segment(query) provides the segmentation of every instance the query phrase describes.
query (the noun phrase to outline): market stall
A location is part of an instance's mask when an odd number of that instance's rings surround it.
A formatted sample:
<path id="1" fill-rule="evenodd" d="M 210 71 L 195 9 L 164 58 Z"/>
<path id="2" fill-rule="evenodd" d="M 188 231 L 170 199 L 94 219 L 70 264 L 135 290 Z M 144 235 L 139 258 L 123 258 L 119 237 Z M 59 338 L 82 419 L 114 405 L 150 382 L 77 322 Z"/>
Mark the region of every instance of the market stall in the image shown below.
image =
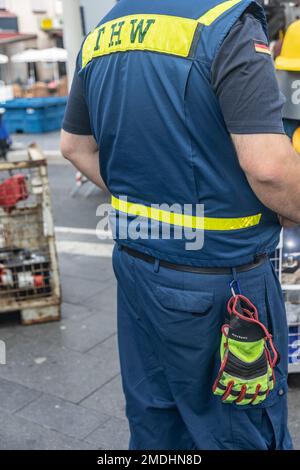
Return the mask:
<path id="1" fill-rule="evenodd" d="M 13 93 L 14 99 L 0 99 L 2 107 L 6 110 L 5 117 L 5 123 L 10 133 L 38 133 L 54 131 L 60 129 L 65 109 L 67 99 L 66 96 L 68 92 L 67 81 L 65 77 L 60 80 L 57 63 L 67 61 L 67 54 L 66 50 L 59 48 L 50 48 L 45 50 L 29 49 L 21 52 L 12 56 L 11 61 L 16 64 L 21 63 L 27 63 L 29 67 L 29 72 L 28 83 L 24 88 L 16 84 L 13 88 Z M 53 79 L 50 83 L 36 82 L 34 64 L 43 63 L 52 64 L 53 68 Z"/>

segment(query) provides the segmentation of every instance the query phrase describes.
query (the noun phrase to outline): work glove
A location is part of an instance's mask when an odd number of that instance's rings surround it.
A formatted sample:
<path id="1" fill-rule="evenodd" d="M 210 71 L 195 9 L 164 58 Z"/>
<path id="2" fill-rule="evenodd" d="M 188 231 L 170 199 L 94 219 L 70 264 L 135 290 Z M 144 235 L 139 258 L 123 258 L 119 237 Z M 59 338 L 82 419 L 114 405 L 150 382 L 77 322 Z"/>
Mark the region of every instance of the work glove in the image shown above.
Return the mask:
<path id="1" fill-rule="evenodd" d="M 235 295 L 228 301 L 229 323 L 222 326 L 222 336 L 220 352 L 221 354 L 221 367 L 217 378 L 213 387 L 213 393 L 222 397 L 223 403 L 236 403 L 239 405 L 257 405 L 264 401 L 275 385 L 275 380 L 274 367 L 279 361 L 279 355 L 273 343 L 272 337 L 264 325 L 259 321 L 257 309 L 247 298 L 242 295 Z"/>

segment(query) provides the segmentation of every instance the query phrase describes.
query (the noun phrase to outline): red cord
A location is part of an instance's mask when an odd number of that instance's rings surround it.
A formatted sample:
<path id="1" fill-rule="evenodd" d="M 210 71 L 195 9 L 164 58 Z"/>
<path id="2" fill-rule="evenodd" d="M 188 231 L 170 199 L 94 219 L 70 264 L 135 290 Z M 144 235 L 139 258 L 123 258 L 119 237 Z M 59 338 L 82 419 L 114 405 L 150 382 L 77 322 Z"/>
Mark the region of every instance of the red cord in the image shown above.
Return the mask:
<path id="1" fill-rule="evenodd" d="M 256 389 L 255 393 L 250 403 L 251 404 L 255 401 L 261 388 L 261 384 L 258 384 L 256 388 Z"/>
<path id="2" fill-rule="evenodd" d="M 237 403 L 241 402 L 244 398 L 246 394 L 247 390 L 247 388 L 246 384 L 244 384 L 241 389 L 241 390 L 240 394 L 236 400 L 236 404 Z"/>
<path id="3" fill-rule="evenodd" d="M 235 384 L 233 380 L 231 381 L 230 381 L 225 392 L 222 397 L 222 401 L 225 401 L 228 397 L 230 395 L 231 391 L 234 386 L 234 384 Z"/>
<path id="4" fill-rule="evenodd" d="M 224 324 L 221 329 L 223 335 L 226 337 L 228 336 L 228 331 L 230 327 L 230 325 L 228 324 Z"/>
<path id="5" fill-rule="evenodd" d="M 273 360 L 271 357 L 270 352 L 269 354 L 270 364 L 273 370 L 277 362 L 278 358 L 278 353 L 274 345 L 273 341 L 272 336 L 268 331 L 266 327 L 258 320 L 258 313 L 257 309 L 248 298 L 240 294 L 230 298 L 228 302 L 227 308 L 230 315 L 234 314 L 241 319 L 245 321 L 259 325 L 263 331 L 265 336 L 265 340 L 268 341 L 273 354 Z M 237 302 L 243 301 L 251 309 L 249 310 L 243 306 L 242 308 L 243 312 L 247 315 L 243 315 L 237 311 Z"/>

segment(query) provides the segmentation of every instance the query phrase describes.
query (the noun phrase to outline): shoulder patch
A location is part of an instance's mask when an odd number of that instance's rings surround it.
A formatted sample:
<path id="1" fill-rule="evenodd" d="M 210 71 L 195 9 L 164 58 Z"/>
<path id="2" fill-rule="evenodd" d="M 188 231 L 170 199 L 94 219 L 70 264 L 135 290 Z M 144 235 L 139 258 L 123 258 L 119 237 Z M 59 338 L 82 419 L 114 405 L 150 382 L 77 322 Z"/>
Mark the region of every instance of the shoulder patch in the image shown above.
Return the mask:
<path id="1" fill-rule="evenodd" d="M 268 44 L 265 43 L 261 41 L 255 40 L 254 41 L 254 47 L 256 52 L 259 53 L 266 54 L 271 56 L 271 52 L 269 47 Z"/>

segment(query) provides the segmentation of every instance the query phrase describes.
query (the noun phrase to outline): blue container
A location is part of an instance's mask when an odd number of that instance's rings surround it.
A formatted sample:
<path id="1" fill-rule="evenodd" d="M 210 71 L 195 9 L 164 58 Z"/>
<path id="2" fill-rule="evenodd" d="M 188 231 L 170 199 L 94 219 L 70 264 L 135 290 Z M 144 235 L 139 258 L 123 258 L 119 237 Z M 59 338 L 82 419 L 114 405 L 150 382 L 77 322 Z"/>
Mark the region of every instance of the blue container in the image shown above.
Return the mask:
<path id="1" fill-rule="evenodd" d="M 289 326 L 289 364 L 300 364 L 300 325 L 296 325 L 294 326 Z"/>
<path id="2" fill-rule="evenodd" d="M 59 130 L 61 127 L 67 101 L 67 97 L 48 97 L 46 98 L 42 98 L 14 99 L 1 104 L 6 110 L 5 118 L 4 119 L 10 133 L 41 133 Z"/>

